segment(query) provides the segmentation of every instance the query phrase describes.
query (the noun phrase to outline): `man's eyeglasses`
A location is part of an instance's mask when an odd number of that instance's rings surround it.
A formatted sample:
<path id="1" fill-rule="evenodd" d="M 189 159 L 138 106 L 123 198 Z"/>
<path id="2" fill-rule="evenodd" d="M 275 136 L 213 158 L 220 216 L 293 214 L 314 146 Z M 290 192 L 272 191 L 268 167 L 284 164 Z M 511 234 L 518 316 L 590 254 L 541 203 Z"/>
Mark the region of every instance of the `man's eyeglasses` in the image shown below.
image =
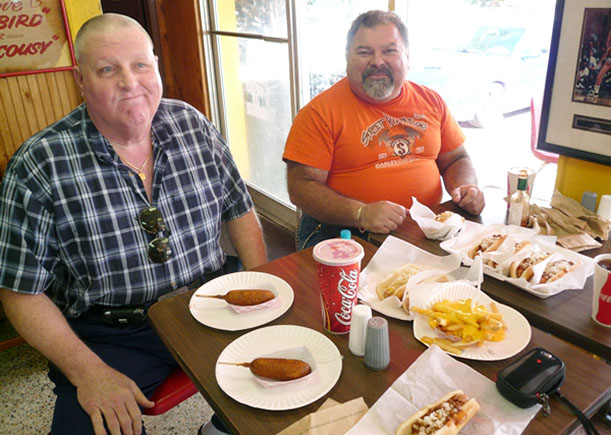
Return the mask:
<path id="1" fill-rule="evenodd" d="M 146 232 L 157 235 L 158 233 L 166 231 L 166 224 L 160 211 L 154 207 L 150 207 L 141 211 L 138 217 L 139 224 Z M 168 237 L 155 237 L 148 245 L 147 253 L 150 260 L 155 263 L 163 263 L 169 260 L 172 254 L 169 239 L 170 234 L 168 229 Z"/>

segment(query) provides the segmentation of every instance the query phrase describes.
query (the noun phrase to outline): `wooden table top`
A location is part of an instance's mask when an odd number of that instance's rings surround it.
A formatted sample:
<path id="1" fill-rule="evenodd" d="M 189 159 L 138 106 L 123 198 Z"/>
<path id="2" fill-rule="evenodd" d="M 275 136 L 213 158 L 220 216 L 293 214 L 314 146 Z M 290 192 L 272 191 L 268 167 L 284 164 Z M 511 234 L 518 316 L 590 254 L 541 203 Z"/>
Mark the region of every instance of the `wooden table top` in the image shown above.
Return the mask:
<path id="1" fill-rule="evenodd" d="M 555 335 L 597 355 L 611 362 L 611 329 L 599 325 L 591 319 L 593 284 L 593 275 L 588 278 L 583 289 L 567 290 L 543 300 L 507 282 L 485 275 L 482 290 L 499 301 L 520 311 L 533 326 Z M 448 255 L 448 253 L 439 247 L 440 241 L 427 239 L 417 224 L 409 215 L 400 227 L 390 234 L 437 255 Z M 489 203 L 480 217 L 469 215 L 449 200 L 431 209 L 437 213 L 448 210 L 461 214 L 472 221 L 484 224 L 504 223 L 505 209 L 498 210 L 502 204 L 496 204 L 488 210 Z M 611 240 L 606 240 L 602 247 L 581 252 L 581 254 L 591 257 L 604 253 L 611 253 Z M 376 245 L 381 244 L 387 236 L 374 234 L 369 239 Z"/>
<path id="2" fill-rule="evenodd" d="M 343 358 L 342 372 L 338 381 L 328 394 L 311 404 L 298 409 L 286 411 L 265 411 L 240 404 L 222 391 L 215 380 L 215 365 L 219 355 L 227 345 L 247 331 L 230 332 L 212 329 L 197 322 L 189 312 L 188 304 L 193 291 L 165 299 L 153 305 L 149 311 L 149 321 L 182 367 L 214 410 L 224 421 L 233 433 L 274 434 L 319 408 L 327 397 L 343 402 L 362 396 L 370 408 L 383 393 L 427 348 L 413 337 L 412 323 L 388 318 L 391 355 L 391 363 L 386 370 L 377 372 L 367 369 L 362 358 L 355 357 L 348 349 L 348 335 L 336 335 L 323 331 L 316 271 L 311 248 L 279 259 L 254 269 L 283 278 L 293 289 L 295 298 L 292 307 L 282 316 L 265 326 L 286 324 L 304 326 L 323 333 L 336 345 Z M 562 387 L 562 393 L 590 417 L 611 399 L 611 367 L 568 344 L 533 327 L 531 341 L 523 352 L 534 347 L 543 347 L 563 360 L 567 368 L 567 378 Z M 548 434 L 568 433 L 576 427 L 578 422 L 569 409 L 555 398 L 551 401 L 552 417 L 545 417 L 540 413 L 532 420 L 525 433 L 534 434 Z M 494 381 L 499 370 L 519 356 L 502 361 L 490 362 L 464 360 L 468 365 Z M 364 267 L 375 251 L 375 246 L 364 242 L 365 252 Z"/>

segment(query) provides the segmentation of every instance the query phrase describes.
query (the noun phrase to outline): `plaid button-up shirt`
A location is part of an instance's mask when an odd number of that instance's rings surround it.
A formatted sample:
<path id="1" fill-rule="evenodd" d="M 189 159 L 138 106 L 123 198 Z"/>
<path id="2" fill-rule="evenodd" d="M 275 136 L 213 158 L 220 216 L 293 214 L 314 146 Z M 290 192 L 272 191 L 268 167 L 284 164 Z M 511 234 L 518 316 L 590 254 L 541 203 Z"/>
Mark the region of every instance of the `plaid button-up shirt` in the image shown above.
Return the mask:
<path id="1" fill-rule="evenodd" d="M 203 115 L 187 104 L 178 101 L 163 99 L 153 121 L 154 180 L 152 204 L 147 198 L 143 183 L 137 175 L 123 164 L 106 139 L 97 131 L 83 104 L 61 120 L 28 139 L 16 152 L 8 164 L 0 189 L 0 287 L 31 294 L 46 293 L 68 317 L 76 317 L 95 304 L 114 306 L 148 302 L 221 267 L 225 259 L 219 240 L 222 222 L 240 217 L 252 208 L 252 202 L 223 138 Z M 138 222 L 139 212 L 151 205 L 160 209 L 167 225 L 172 253 L 170 260 L 162 264 L 151 263 L 147 255 L 147 245 L 156 236 L 143 231 Z"/>

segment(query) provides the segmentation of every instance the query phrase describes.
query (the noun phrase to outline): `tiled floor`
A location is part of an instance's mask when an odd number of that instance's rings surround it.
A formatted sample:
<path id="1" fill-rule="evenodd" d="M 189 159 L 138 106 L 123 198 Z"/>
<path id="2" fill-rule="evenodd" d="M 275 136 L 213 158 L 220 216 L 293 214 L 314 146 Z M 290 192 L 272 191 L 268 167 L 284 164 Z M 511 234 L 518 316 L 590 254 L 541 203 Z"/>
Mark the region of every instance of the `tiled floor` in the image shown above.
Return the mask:
<path id="1" fill-rule="evenodd" d="M 52 391 L 52 384 L 47 377 L 47 360 L 31 347 L 24 344 L 0 352 L 0 435 L 27 434 L 46 434 L 50 428 L 55 397 Z M 144 422 L 148 434 L 171 435 L 196 434 L 199 427 L 211 417 L 213 411 L 199 393 L 160 416 L 144 416 Z M 265 217 L 261 219 L 269 259 L 272 260 L 295 251 L 294 234 L 271 223 Z M 7 321 L 0 321 L 0 340 L 15 334 Z"/>

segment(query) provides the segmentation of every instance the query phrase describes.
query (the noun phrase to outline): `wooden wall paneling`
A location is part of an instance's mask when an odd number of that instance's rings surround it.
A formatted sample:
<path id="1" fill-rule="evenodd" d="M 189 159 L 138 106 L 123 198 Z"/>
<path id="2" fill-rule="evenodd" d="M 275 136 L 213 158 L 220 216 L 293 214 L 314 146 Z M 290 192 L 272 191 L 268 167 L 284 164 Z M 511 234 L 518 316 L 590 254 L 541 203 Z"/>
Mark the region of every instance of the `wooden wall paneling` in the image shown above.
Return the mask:
<path id="1" fill-rule="evenodd" d="M 66 87 L 68 91 L 69 99 L 69 105 L 65 107 L 65 110 L 63 116 L 67 114 L 83 102 L 79 89 L 75 81 L 71 71 L 62 71 L 61 75 Z"/>
<path id="2" fill-rule="evenodd" d="M 16 76 L 17 85 L 20 95 L 20 100 L 23 106 L 23 110 L 26 118 L 20 121 L 23 125 L 22 132 L 27 135 L 40 130 L 33 102 L 32 91 L 29 86 L 26 74 L 20 76 Z M 24 136 L 24 141 L 27 136 Z M 23 129 L 27 127 L 27 130 Z"/>
<path id="3" fill-rule="evenodd" d="M 44 123 L 46 127 L 51 124 L 59 118 L 55 113 L 54 105 L 56 104 L 53 100 L 51 92 L 49 88 L 48 83 L 46 79 L 46 74 L 37 74 L 30 76 L 36 81 L 39 92 L 39 96 L 42 101 L 41 107 L 43 108 L 42 115 L 44 118 Z"/>
<path id="4" fill-rule="evenodd" d="M 0 140 L 0 174 L 4 174 L 4 169 L 10 157 L 14 152 L 26 139 L 59 119 L 68 113 L 82 102 L 82 98 L 70 71 L 58 71 L 55 72 L 8 77 L 0 79 Z"/>
<path id="5" fill-rule="evenodd" d="M 36 79 L 34 73 L 29 75 L 25 75 L 24 77 L 30 90 L 31 99 L 36 119 L 36 124 L 43 127 L 48 125 L 47 120 L 46 114 L 44 108 L 44 92 L 39 88 L 38 83 Z"/>
<path id="6" fill-rule="evenodd" d="M 25 112 L 16 77 L 8 77 L 6 79 L 8 100 L 7 103 L 6 110 L 9 117 L 9 128 L 12 132 L 12 138 L 15 143 L 21 143 L 27 133 L 28 129 L 24 122 L 25 118 Z"/>
<path id="7" fill-rule="evenodd" d="M 78 105 L 78 100 L 75 94 L 74 80 L 71 75 L 67 76 L 64 74 L 58 74 L 54 77 L 57 81 L 57 85 L 59 89 L 59 94 L 61 98 L 62 108 L 63 116 L 67 114 L 71 110 Z"/>
<path id="8" fill-rule="evenodd" d="M 187 0 L 178 2 L 170 0 L 156 0 L 157 16 L 162 49 L 161 54 L 165 69 L 166 97 L 179 99 L 189 103 L 198 109 L 208 117 L 210 117 L 209 99 L 204 61 L 201 19 L 198 0 Z"/>
<path id="9" fill-rule="evenodd" d="M 62 97 L 61 99 L 59 88 L 55 79 L 55 75 L 49 74 L 45 74 L 42 76 L 46 84 L 46 89 L 48 90 L 50 97 L 50 103 L 47 107 L 47 112 L 52 114 L 54 120 L 58 120 L 65 114 L 63 110 Z"/>
<path id="10" fill-rule="evenodd" d="M 5 108 L 6 99 L 2 98 L 0 100 L 0 179 L 4 173 L 4 169 L 8 162 L 9 157 L 14 152 L 12 149 L 13 140 L 9 126 L 8 114 Z M 0 80 L 0 92 L 4 96 L 3 88 L 6 84 L 4 81 Z"/>
<path id="11" fill-rule="evenodd" d="M 16 101 L 15 92 L 15 85 L 16 79 L 13 77 L 9 77 L 5 80 L 7 89 L 6 108 L 7 114 L 9 117 L 9 128 L 12 134 L 12 141 L 17 142 L 21 139 L 22 135 L 21 129 L 19 123 L 25 116 L 22 105 L 19 101 Z"/>

